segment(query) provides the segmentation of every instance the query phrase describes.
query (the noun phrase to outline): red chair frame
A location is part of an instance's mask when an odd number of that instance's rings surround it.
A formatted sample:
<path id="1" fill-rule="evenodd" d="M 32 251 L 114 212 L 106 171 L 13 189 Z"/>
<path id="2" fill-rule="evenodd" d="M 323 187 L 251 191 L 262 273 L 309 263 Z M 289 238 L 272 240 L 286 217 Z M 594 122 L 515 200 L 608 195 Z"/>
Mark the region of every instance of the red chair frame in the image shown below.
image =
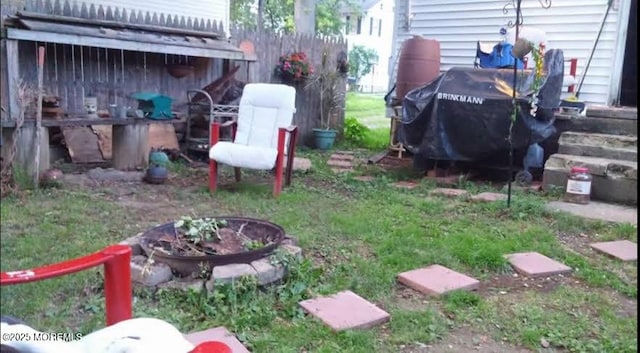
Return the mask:
<path id="1" fill-rule="evenodd" d="M 275 180 L 273 190 L 274 197 L 278 197 L 282 189 L 282 179 L 284 173 L 285 181 L 285 186 L 290 186 L 292 174 L 292 170 L 298 131 L 297 126 L 293 125 L 286 128 L 278 128 L 277 155 L 275 166 Z M 213 147 L 220 139 L 220 131 L 221 127 L 228 127 L 232 128 L 231 139 L 234 142 L 237 129 L 237 120 L 221 123 L 214 121 L 210 126 L 210 141 L 209 148 Z M 209 159 L 209 189 L 212 193 L 216 191 L 217 187 L 217 176 L 218 164 L 214 159 Z M 290 136 L 286 157 L 286 171 L 283 171 L 284 167 L 286 133 Z M 240 168 L 236 167 L 234 169 L 236 181 L 241 181 L 241 176 Z"/>
<path id="2" fill-rule="evenodd" d="M 98 252 L 81 257 L 32 269 L 4 272 L 0 272 L 0 286 L 14 285 L 39 281 L 71 274 L 104 264 L 104 282 L 106 321 L 107 326 L 132 318 L 132 300 L 131 269 L 130 265 L 132 252 L 131 247 L 121 244 L 109 246 Z M 214 341 L 200 343 L 191 353 L 231 353 L 231 349 L 225 343 Z"/>

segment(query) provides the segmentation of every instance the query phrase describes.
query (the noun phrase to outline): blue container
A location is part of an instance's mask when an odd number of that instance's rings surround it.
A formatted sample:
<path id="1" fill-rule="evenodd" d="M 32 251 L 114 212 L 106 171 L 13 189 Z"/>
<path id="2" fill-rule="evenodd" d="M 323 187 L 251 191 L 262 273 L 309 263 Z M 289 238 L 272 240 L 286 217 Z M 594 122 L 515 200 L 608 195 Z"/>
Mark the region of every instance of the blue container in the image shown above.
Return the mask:
<path id="1" fill-rule="evenodd" d="M 336 130 L 331 130 L 315 128 L 313 130 L 314 140 L 316 148 L 323 150 L 328 150 L 332 147 L 334 143 L 336 138 L 337 132 Z"/>

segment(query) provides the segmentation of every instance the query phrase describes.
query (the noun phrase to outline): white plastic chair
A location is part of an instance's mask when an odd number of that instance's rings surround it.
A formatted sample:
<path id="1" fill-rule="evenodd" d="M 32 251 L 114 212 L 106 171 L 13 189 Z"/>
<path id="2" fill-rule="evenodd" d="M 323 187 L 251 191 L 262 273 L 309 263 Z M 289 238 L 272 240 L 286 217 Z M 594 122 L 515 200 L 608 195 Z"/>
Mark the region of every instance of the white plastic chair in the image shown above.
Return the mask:
<path id="1" fill-rule="evenodd" d="M 234 167 L 236 181 L 240 181 L 240 168 L 267 170 L 275 169 L 275 180 L 273 191 L 275 197 L 279 196 L 282 188 L 283 168 L 285 157 L 287 158 L 285 185 L 290 185 L 297 133 L 297 127 L 292 124 L 295 111 L 295 88 L 280 84 L 253 83 L 245 85 L 239 105 L 237 120 L 224 123 L 212 122 L 210 134 L 209 169 L 209 188 L 211 192 L 215 192 L 217 187 L 217 176 L 218 164 L 224 164 Z M 232 141 L 219 141 L 220 135 L 220 127 L 232 127 Z"/>

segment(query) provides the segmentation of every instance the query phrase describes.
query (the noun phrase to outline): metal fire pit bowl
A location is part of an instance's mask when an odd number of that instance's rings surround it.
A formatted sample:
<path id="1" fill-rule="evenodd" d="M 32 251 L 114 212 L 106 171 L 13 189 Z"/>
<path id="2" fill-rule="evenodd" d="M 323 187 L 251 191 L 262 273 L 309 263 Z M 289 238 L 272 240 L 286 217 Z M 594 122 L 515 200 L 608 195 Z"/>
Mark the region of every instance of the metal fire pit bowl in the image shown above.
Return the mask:
<path id="1" fill-rule="evenodd" d="M 215 266 L 239 263 L 248 263 L 265 257 L 271 254 L 280 244 L 285 238 L 285 232 L 283 228 L 273 223 L 258 219 L 242 217 L 211 217 L 220 220 L 225 220 L 227 223 L 227 227 L 237 232 L 244 223 L 243 233 L 250 237 L 253 229 L 259 228 L 266 235 L 258 239 L 254 238 L 253 240 L 262 241 L 270 244 L 266 246 L 258 249 L 245 251 L 240 253 L 220 255 L 186 256 L 169 255 L 161 251 L 154 251 L 154 244 L 163 236 L 167 236 L 177 237 L 177 232 L 175 228 L 175 222 L 163 224 L 150 229 L 143 233 L 140 238 L 140 243 L 147 256 L 153 256 L 153 259 L 159 262 L 164 263 L 182 276 L 188 276 L 201 271 L 203 266 L 211 270 Z"/>

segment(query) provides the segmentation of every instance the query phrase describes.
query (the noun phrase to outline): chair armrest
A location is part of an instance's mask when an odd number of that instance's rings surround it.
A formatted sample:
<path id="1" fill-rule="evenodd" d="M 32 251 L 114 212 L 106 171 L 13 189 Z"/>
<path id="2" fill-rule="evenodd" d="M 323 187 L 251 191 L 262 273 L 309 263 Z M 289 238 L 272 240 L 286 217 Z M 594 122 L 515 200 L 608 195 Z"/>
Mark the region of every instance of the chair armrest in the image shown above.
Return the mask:
<path id="1" fill-rule="evenodd" d="M 132 318 L 132 298 L 130 273 L 131 248 L 126 245 L 117 244 L 109 246 L 98 252 L 81 257 L 32 269 L 4 272 L 0 273 L 0 286 L 27 283 L 71 274 L 104 264 L 104 283 L 106 318 L 107 325 Z"/>
<path id="2" fill-rule="evenodd" d="M 227 127 L 237 125 L 237 118 L 232 118 L 234 119 L 225 122 L 221 124 L 220 123 L 220 127 Z"/>
<path id="3" fill-rule="evenodd" d="M 299 128 L 295 125 L 291 125 L 285 128 L 284 129 L 289 133 L 291 133 L 297 130 Z"/>

